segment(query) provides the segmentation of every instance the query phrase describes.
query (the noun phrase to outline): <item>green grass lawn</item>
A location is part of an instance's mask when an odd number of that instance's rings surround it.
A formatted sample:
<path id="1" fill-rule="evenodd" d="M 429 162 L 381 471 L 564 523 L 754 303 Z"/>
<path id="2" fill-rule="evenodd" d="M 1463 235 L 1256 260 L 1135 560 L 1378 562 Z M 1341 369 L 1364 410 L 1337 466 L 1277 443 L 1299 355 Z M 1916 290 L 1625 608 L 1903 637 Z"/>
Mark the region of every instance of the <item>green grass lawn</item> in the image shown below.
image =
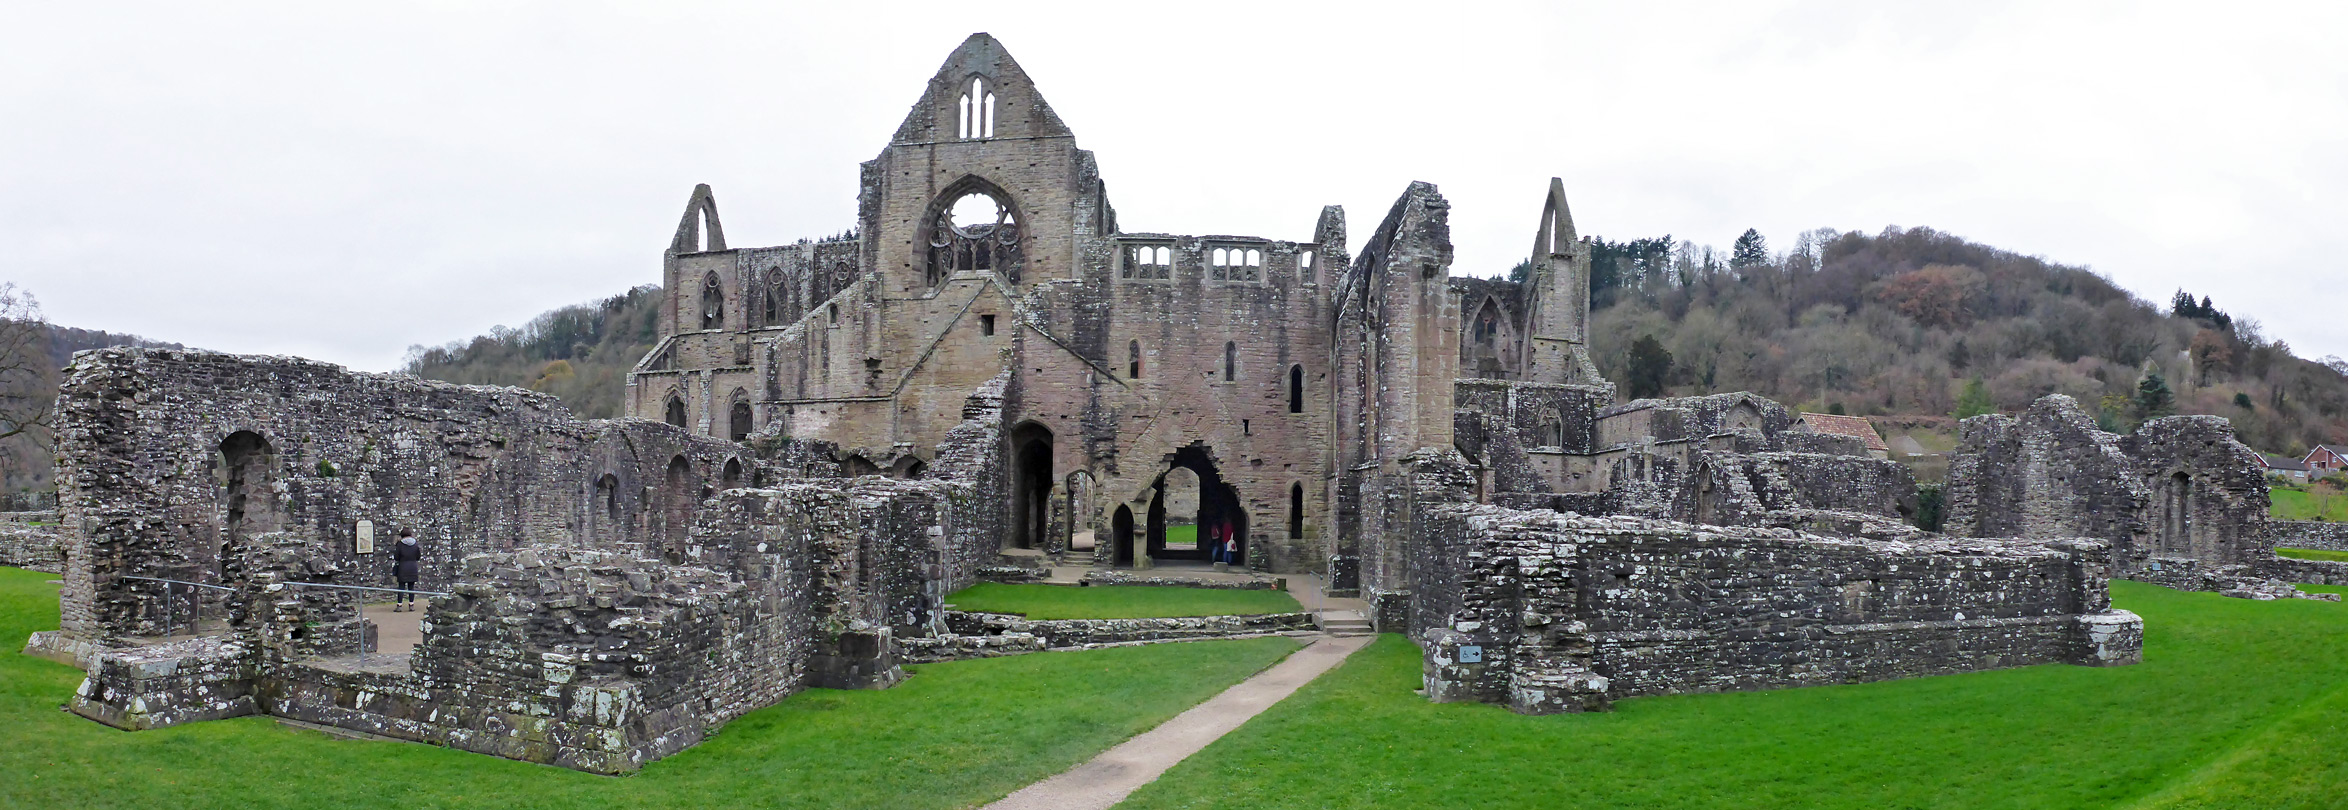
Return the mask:
<path id="1" fill-rule="evenodd" d="M 2348 495 L 2335 494 L 2328 487 L 2320 489 L 2321 495 L 2314 495 L 2305 490 L 2275 487 L 2270 490 L 2271 501 L 2270 517 L 2283 520 L 2324 520 L 2332 522 L 2348 522 Z"/>
<path id="2" fill-rule="evenodd" d="M 2348 799 L 2348 605 L 2296 600 L 2258 602 L 2114 581 L 2114 599 L 2147 619 L 2146 663 L 2105 669 L 2057 665 L 1865 684 L 1730 694 L 1655 697 L 1622 701 L 1609 713 L 1526 718 L 1491 705 L 1430 704 L 1411 691 L 1420 685 L 1420 653 L 1401 637 L 1388 636 L 1135 794 L 1125 807 L 1830 808 L 2340 808 Z"/>
<path id="3" fill-rule="evenodd" d="M 1243 590 L 1148 586 L 1102 586 L 1074 587 L 1057 585 L 980 583 L 950 595 L 946 601 L 960 610 L 1022 614 L 1031 619 L 1133 618 L 1263 614 L 1301 611 L 1299 603 L 1285 591 Z"/>
<path id="4" fill-rule="evenodd" d="M 625 778 L 604 777 L 416 744 L 344 741 L 282 727 L 265 718 L 241 718 L 130 734 L 58 711 L 81 677 L 73 668 L 16 654 L 29 631 L 57 627 L 56 586 L 44 584 L 52 575 L 0 567 L 0 804 L 0 808 L 248 808 L 673 808 L 677 807 L 950 808 L 976 806 L 1083 761 L 1273 664 L 1299 646 L 1286 638 L 1183 643 L 923 665 L 902 686 L 880 691 L 812 690 L 736 720 L 711 740 Z"/>
<path id="5" fill-rule="evenodd" d="M 2348 552 L 2310 549 L 2282 548 L 2278 547 L 2274 550 L 2278 556 L 2308 560 L 2329 561 L 2341 561 L 2348 562 Z"/>

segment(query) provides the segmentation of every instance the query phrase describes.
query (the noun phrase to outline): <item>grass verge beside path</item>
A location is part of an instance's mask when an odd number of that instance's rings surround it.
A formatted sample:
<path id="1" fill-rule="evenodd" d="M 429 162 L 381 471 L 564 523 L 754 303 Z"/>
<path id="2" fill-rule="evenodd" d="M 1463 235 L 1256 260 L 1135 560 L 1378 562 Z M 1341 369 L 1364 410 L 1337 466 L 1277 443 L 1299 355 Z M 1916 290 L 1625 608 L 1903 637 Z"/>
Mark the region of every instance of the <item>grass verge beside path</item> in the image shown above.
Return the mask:
<path id="1" fill-rule="evenodd" d="M 1411 691 L 1420 685 L 1420 653 L 1402 637 L 1388 636 L 1136 793 L 1124 808 L 1228 807 L 1731 808 L 2123 807 L 2143 800 L 2179 807 L 2337 806 L 2348 793 L 2348 748 L 2336 744 L 2347 716 L 2348 604 L 2294 600 L 2257 602 L 2113 581 L 2114 599 L 2146 618 L 2146 663 L 2104 669 L 2059 665 L 1841 686 L 1625 700 L 1609 713 L 1522 718 L 1494 705 L 1430 704 Z"/>
<path id="2" fill-rule="evenodd" d="M 244 718 L 127 734 L 57 710 L 81 678 L 73 668 L 16 654 L 30 631 L 57 627 L 56 586 L 44 584 L 52 575 L 0 567 L 0 768 L 0 807 L 247 808 L 633 808 L 637 807 L 948 808 L 975 806 L 1074 766 L 1268 667 L 1300 647 L 1287 638 L 1181 643 L 924 665 L 897 688 L 874 691 L 811 690 L 736 720 L 710 740 L 626 778 L 610 778 L 415 744 L 343 741 L 281 727 L 266 718 Z"/>
<path id="3" fill-rule="evenodd" d="M 2348 522 L 2348 497 L 2321 485 L 2311 484 L 2296 488 L 2271 488 L 2270 516 L 2279 520 L 2323 520 L 2331 522 Z"/>
<path id="4" fill-rule="evenodd" d="M 1287 613 L 1303 610 L 1297 601 L 1284 591 L 1248 590 L 1145 586 L 1100 586 L 1078 587 L 1056 585 L 980 583 L 948 596 L 946 600 L 958 610 L 1022 614 L 1031 619 L 1108 619 Z"/>
<path id="5" fill-rule="evenodd" d="M 2289 548 L 2278 547 L 2274 551 L 2279 556 L 2299 559 L 2319 561 L 2341 561 L 2348 562 L 2348 552 L 2325 550 Z"/>

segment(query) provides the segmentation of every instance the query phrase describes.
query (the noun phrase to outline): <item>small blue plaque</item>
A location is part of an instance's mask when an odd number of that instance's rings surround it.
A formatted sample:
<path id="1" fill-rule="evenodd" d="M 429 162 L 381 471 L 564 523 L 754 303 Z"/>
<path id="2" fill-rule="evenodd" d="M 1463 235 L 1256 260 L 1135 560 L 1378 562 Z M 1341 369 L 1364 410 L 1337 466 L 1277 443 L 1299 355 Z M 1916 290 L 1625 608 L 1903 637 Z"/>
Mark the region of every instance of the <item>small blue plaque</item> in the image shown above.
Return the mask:
<path id="1" fill-rule="evenodd" d="M 1458 648 L 1457 659 L 1459 663 L 1481 663 L 1483 659 L 1483 651 L 1481 645 L 1463 645 Z"/>

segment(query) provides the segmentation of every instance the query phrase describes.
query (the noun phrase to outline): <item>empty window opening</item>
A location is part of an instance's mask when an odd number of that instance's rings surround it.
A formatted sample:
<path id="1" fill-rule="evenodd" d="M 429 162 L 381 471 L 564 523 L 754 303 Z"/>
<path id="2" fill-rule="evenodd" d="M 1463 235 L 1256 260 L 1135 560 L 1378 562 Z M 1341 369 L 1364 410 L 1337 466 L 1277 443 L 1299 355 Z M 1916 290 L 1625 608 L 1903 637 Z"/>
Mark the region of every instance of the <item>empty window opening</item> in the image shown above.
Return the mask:
<path id="1" fill-rule="evenodd" d="M 616 530 L 621 516 L 620 502 L 618 496 L 618 481 L 615 475 L 607 473 L 598 480 L 595 486 L 598 499 L 602 502 L 603 509 L 613 531 L 612 536 L 616 539 L 618 535 Z"/>
<path id="2" fill-rule="evenodd" d="M 838 324 L 838 308 L 836 304 L 827 304 L 827 318 L 829 323 L 834 324 Z"/>
<path id="3" fill-rule="evenodd" d="M 1236 347 L 1234 342 L 1227 342 L 1224 348 L 1222 374 L 1222 379 L 1227 382 L 1235 381 Z"/>
<path id="4" fill-rule="evenodd" d="M 1250 420 L 1246 419 L 1242 419 L 1243 435 L 1252 435 Z"/>
<path id="5" fill-rule="evenodd" d="M 958 136 L 963 139 L 971 139 L 992 137 L 994 133 L 995 113 L 995 95 L 986 88 L 983 78 L 973 78 L 969 90 L 958 99 Z"/>
<path id="6" fill-rule="evenodd" d="M 1141 348 L 1137 340 L 1129 342 L 1129 362 L 1128 373 L 1129 379 L 1139 379 L 1142 375 L 1142 355 Z"/>
<path id="7" fill-rule="evenodd" d="M 1212 280 L 1248 282 L 1260 281 L 1263 255 L 1261 250 L 1236 248 L 1216 248 L 1210 251 L 1209 272 Z"/>
<path id="8" fill-rule="evenodd" d="M 1303 538 L 1304 510 L 1304 494 L 1301 483 L 1292 483 L 1290 494 L 1290 500 L 1288 518 L 1288 537 L 1293 538 Z"/>
<path id="9" fill-rule="evenodd" d="M 983 336 L 993 336 L 995 333 L 996 316 L 992 314 L 982 314 L 980 317 L 980 325 Z"/>
<path id="10" fill-rule="evenodd" d="M 925 283 L 934 288 L 958 272 L 981 271 L 997 272 L 1013 283 L 1018 283 L 1021 251 L 1019 222 L 1007 201 L 982 191 L 961 193 L 940 209 L 930 225 Z"/>
<path id="11" fill-rule="evenodd" d="M 767 274 L 768 283 L 761 297 L 761 325 L 775 325 L 781 321 L 780 303 L 782 296 L 782 270 L 778 267 L 770 268 Z"/>
<path id="12" fill-rule="evenodd" d="M 1312 269 L 1314 265 L 1314 252 L 1310 250 L 1304 250 L 1297 254 L 1299 269 L 1308 270 Z"/>
<path id="13" fill-rule="evenodd" d="M 1145 246 L 1132 246 L 1126 253 L 1126 262 L 1120 273 L 1121 278 L 1130 279 L 1163 280 L 1170 278 L 1172 250 L 1165 246 Z"/>
<path id="14" fill-rule="evenodd" d="M 1288 408 L 1289 413 L 1303 413 L 1303 371 L 1300 365 L 1292 365 L 1289 377 Z"/>
<path id="15" fill-rule="evenodd" d="M 742 465 L 738 459 L 729 458 L 723 468 L 721 479 L 722 483 L 722 489 L 731 489 L 739 487 L 742 475 Z"/>
<path id="16" fill-rule="evenodd" d="M 738 401 L 732 404 L 729 411 L 729 439 L 738 442 L 747 440 L 753 428 L 753 413 L 750 403 Z"/>
<path id="17" fill-rule="evenodd" d="M 668 399 L 664 411 L 664 421 L 672 426 L 684 427 L 686 423 L 686 410 L 684 400 L 672 394 Z"/>
<path id="18" fill-rule="evenodd" d="M 706 330 L 723 328 L 724 290 L 718 275 L 713 272 L 705 277 L 701 301 L 701 328 Z"/>

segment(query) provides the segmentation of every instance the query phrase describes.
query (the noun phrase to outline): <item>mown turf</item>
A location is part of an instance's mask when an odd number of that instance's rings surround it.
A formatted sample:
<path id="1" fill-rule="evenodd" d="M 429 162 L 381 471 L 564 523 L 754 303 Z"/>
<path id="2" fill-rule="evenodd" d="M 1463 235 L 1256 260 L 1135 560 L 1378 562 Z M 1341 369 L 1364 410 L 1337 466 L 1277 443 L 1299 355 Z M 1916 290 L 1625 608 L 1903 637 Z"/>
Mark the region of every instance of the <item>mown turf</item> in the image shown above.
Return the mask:
<path id="1" fill-rule="evenodd" d="M 441 808 L 674 808 L 678 807 L 947 808 L 975 806 L 1072 766 L 1170 717 L 1284 657 L 1299 645 L 1286 638 L 1186 643 L 926 665 L 896 689 L 873 691 L 811 690 L 737 720 L 711 740 L 626 778 L 603 777 L 414 744 L 339 741 L 253 717 L 126 734 L 57 710 L 81 677 L 72 668 L 17 654 L 28 632 L 57 626 L 56 587 L 44 584 L 51 575 L 0 567 L 0 694 L 0 808 Z"/>
<path id="2" fill-rule="evenodd" d="M 2348 561 L 2348 552 L 2325 550 L 2286 548 L 2279 547 L 2274 550 L 2278 556 L 2308 560 L 2327 561 Z"/>
<path id="3" fill-rule="evenodd" d="M 2309 484 L 2302 488 L 2287 489 L 2278 487 L 2270 490 L 2270 516 L 2282 520 L 2323 520 L 2333 522 L 2348 522 L 2348 496 L 2321 484 Z"/>
<path id="4" fill-rule="evenodd" d="M 1295 599 L 1283 591 L 1140 586 L 1101 586 L 1075 587 L 1054 585 L 981 583 L 950 595 L 946 600 L 958 610 L 1021 614 L 1031 619 L 1090 619 L 1241 615 L 1297 612 L 1302 609 Z"/>
<path id="5" fill-rule="evenodd" d="M 1411 691 L 1421 685 L 1419 652 L 1402 638 L 1388 636 L 1135 794 L 1127 807 L 1873 808 L 2348 807 L 2348 745 L 2340 733 L 2348 702 L 2348 605 L 2300 600 L 2258 602 L 2114 581 L 2115 599 L 2147 620 L 2146 663 L 2103 669 L 2059 665 L 1845 686 L 1626 700 L 1605 714 L 1522 718 L 1494 705 L 1430 704 Z"/>

